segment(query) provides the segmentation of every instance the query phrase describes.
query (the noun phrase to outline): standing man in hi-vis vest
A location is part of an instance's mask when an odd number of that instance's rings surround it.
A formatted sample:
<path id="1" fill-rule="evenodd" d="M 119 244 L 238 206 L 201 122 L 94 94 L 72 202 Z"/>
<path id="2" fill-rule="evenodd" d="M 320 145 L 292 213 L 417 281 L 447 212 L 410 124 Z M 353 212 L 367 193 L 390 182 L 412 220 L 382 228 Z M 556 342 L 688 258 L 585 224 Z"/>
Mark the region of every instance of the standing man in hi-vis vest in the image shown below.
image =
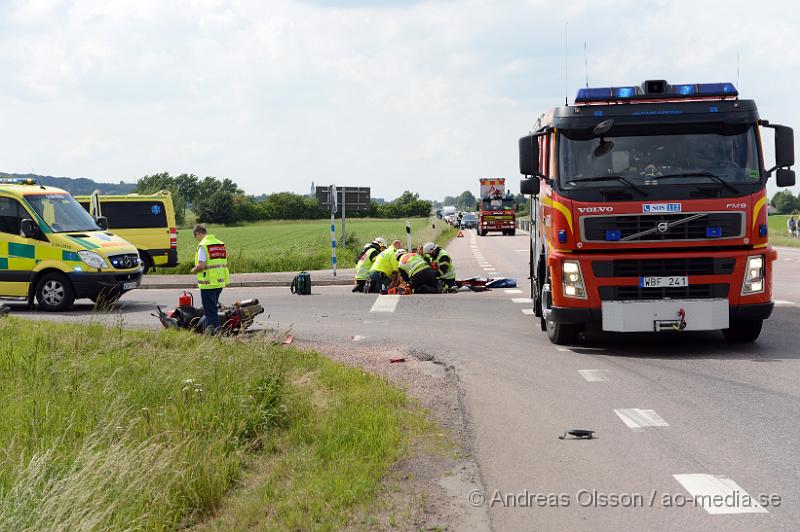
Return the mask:
<path id="1" fill-rule="evenodd" d="M 198 224 L 193 229 L 194 236 L 199 242 L 195 258 L 195 265 L 190 272 L 197 275 L 198 288 L 200 289 L 205 318 L 205 331 L 213 334 L 220 326 L 218 311 L 218 304 L 221 291 L 229 283 L 229 273 L 227 265 L 227 255 L 224 243 L 208 233 L 204 225 Z"/>

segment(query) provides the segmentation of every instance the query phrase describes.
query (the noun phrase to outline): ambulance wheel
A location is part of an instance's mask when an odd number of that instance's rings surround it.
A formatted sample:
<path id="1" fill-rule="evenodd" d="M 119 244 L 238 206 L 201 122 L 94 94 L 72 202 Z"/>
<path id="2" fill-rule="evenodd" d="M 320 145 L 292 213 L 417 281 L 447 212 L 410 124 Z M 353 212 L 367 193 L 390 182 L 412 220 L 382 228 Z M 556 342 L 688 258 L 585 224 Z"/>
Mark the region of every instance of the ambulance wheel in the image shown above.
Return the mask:
<path id="1" fill-rule="evenodd" d="M 146 275 L 153 266 L 150 258 L 148 254 L 140 250 L 139 251 L 139 255 L 141 259 L 143 268 L 142 275 Z"/>
<path id="2" fill-rule="evenodd" d="M 763 320 L 738 320 L 730 323 L 730 328 L 721 330 L 726 340 L 730 342 L 745 343 L 754 342 L 759 336 L 762 328 Z"/>
<path id="3" fill-rule="evenodd" d="M 75 300 L 75 296 L 73 288 L 69 280 L 65 275 L 58 273 L 48 273 L 41 277 L 36 288 L 36 298 L 39 306 L 43 311 L 53 312 L 65 310 L 71 307 Z"/>
<path id="4" fill-rule="evenodd" d="M 551 320 L 546 320 L 546 330 L 548 338 L 551 342 L 557 345 L 566 345 L 575 344 L 577 341 L 582 328 L 581 325 L 558 323 Z"/>

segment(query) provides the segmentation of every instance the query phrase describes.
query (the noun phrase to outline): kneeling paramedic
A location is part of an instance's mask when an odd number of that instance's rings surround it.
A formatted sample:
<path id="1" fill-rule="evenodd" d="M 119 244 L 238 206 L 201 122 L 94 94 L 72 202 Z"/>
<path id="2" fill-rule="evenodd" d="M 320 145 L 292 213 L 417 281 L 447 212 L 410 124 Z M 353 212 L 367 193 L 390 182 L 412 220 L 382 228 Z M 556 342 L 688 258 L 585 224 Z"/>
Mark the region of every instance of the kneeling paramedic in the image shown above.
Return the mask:
<path id="1" fill-rule="evenodd" d="M 394 240 L 392 244 L 378 255 L 375 259 L 371 267 L 369 277 L 370 283 L 369 288 L 369 292 L 374 293 L 378 293 L 388 288 L 392 280 L 392 276 L 398 270 L 396 257 L 397 251 L 403 244 L 398 240 Z"/>
<path id="2" fill-rule="evenodd" d="M 194 236 L 199 242 L 195 258 L 195 265 L 190 272 L 197 274 L 198 289 L 200 289 L 205 318 L 205 331 L 211 333 L 220 327 L 218 312 L 219 299 L 222 289 L 229 283 L 229 273 L 227 265 L 227 255 L 224 243 L 212 235 L 208 234 L 205 226 L 197 224 L 193 230 Z"/>
<path id="3" fill-rule="evenodd" d="M 370 270 L 376 258 L 381 251 L 385 250 L 387 246 L 384 238 L 380 237 L 376 237 L 372 242 L 365 245 L 363 251 L 358 257 L 356 265 L 355 284 L 352 292 L 364 292 L 367 282 L 369 279 Z"/>
<path id="4" fill-rule="evenodd" d="M 397 252 L 398 270 L 403 280 L 411 285 L 413 292 L 422 294 L 429 293 L 437 293 L 437 277 L 436 273 L 426 261 L 421 256 L 416 253 L 400 250 Z"/>
<path id="5" fill-rule="evenodd" d="M 456 272 L 450 256 L 448 252 L 440 247 L 435 242 L 427 242 L 422 247 L 425 260 L 430 263 L 437 273 L 439 279 L 443 284 L 449 288 L 455 287 L 456 281 Z"/>

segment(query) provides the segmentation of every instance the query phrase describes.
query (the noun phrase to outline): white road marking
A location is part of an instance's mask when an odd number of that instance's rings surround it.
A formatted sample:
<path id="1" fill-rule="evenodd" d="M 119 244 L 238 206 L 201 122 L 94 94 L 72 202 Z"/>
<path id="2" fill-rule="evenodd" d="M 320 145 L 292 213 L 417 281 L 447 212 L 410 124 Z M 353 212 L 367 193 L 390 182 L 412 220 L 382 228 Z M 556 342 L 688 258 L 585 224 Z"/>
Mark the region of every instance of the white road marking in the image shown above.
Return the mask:
<path id="1" fill-rule="evenodd" d="M 630 428 L 635 429 L 647 427 L 666 427 L 670 425 L 653 410 L 633 408 L 615 409 L 614 411 L 623 422 Z"/>
<path id="2" fill-rule="evenodd" d="M 774 304 L 778 306 L 797 306 L 797 303 L 791 301 L 785 300 L 774 300 Z"/>
<path id="3" fill-rule="evenodd" d="M 533 302 L 531 298 L 512 298 L 512 302 L 518 304 L 531 303 Z"/>
<path id="4" fill-rule="evenodd" d="M 534 313 L 534 309 L 529 309 L 525 308 L 527 309 L 521 309 L 521 312 L 526 315 L 533 315 Z"/>
<path id="5" fill-rule="evenodd" d="M 568 352 L 572 350 L 561 346 L 554 346 L 557 351 L 562 352 Z"/>
<path id="6" fill-rule="evenodd" d="M 531 250 L 527 249 L 516 249 L 512 251 L 516 252 L 528 252 Z"/>
<path id="7" fill-rule="evenodd" d="M 604 382 L 609 380 L 608 375 L 610 370 L 594 369 L 584 369 L 578 371 L 585 380 L 589 382 Z"/>
<path id="8" fill-rule="evenodd" d="M 521 294 L 522 292 L 522 290 L 518 289 L 506 289 L 503 291 L 507 294 Z"/>
<path id="9" fill-rule="evenodd" d="M 351 337 L 351 340 L 355 342 L 358 342 L 367 338 L 366 336 L 356 335 L 355 335 Z"/>
<path id="10" fill-rule="evenodd" d="M 704 509 L 710 514 L 769 513 L 764 507 L 758 504 L 756 500 L 752 498 L 733 480 L 721 476 L 706 474 L 677 474 L 673 477 L 693 496 L 693 504 Z"/>
<path id="11" fill-rule="evenodd" d="M 372 307 L 370 312 L 395 312 L 400 296 L 398 295 L 379 295 Z"/>
<path id="12" fill-rule="evenodd" d="M 487 271 L 497 271 L 493 268 L 489 267 L 484 267 L 483 269 Z"/>

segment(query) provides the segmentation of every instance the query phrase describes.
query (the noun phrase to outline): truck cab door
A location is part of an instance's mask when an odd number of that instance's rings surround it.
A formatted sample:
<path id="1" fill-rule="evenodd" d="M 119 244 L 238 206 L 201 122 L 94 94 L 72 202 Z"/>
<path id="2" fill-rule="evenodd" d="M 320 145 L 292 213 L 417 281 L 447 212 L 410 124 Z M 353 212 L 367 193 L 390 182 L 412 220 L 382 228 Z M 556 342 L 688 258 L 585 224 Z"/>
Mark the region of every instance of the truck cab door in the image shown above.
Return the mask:
<path id="1" fill-rule="evenodd" d="M 0 196 L 0 296 L 13 297 L 27 297 L 30 283 L 36 263 L 36 247 L 39 242 L 34 239 L 25 238 L 20 235 L 21 219 L 31 217 L 16 198 L 5 196 Z"/>

